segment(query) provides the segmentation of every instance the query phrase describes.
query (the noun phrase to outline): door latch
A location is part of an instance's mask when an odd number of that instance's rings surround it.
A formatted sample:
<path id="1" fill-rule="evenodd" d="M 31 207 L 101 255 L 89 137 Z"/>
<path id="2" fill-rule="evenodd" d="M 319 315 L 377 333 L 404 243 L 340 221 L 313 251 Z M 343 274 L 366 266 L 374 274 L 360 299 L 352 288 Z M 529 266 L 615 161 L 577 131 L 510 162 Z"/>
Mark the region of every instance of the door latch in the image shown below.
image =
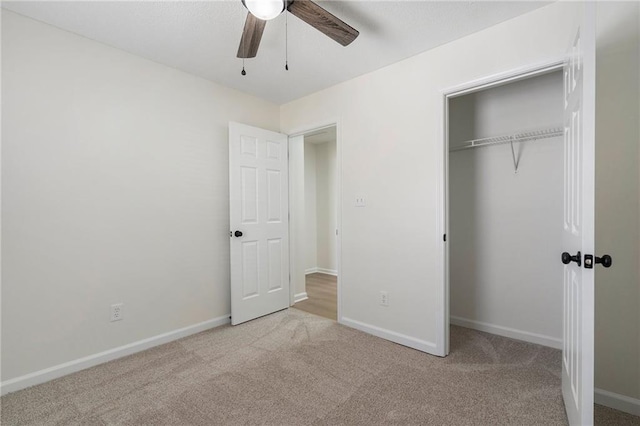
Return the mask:
<path id="1" fill-rule="evenodd" d="M 603 267 L 608 268 L 612 266 L 612 259 L 610 255 L 604 255 L 601 257 L 596 256 L 594 262 L 594 256 L 590 254 L 585 254 L 584 259 L 584 267 L 587 269 L 592 269 L 594 264 L 602 264 Z"/>

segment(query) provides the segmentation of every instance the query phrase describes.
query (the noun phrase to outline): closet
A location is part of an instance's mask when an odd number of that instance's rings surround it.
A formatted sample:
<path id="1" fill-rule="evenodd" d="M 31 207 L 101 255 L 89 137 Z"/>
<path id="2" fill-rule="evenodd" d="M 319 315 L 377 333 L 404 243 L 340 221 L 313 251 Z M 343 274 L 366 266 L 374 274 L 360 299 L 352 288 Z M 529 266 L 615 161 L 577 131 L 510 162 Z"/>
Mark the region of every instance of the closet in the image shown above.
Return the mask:
<path id="1" fill-rule="evenodd" d="M 562 342 L 562 265 L 560 261 L 563 211 L 563 79 L 560 70 L 449 99 L 449 268 L 450 320 L 452 324 L 559 348 Z"/>

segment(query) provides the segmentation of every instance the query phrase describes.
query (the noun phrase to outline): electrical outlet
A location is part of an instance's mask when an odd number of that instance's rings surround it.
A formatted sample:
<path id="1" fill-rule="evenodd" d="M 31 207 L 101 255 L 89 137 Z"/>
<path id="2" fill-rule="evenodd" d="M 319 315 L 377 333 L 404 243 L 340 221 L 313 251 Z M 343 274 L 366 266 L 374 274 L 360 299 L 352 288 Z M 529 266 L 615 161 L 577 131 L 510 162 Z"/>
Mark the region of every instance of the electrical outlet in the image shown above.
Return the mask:
<path id="1" fill-rule="evenodd" d="M 111 313 L 110 320 L 111 322 L 116 321 L 122 320 L 123 318 L 123 303 L 118 303 L 120 304 L 115 304 L 111 305 Z"/>
<path id="2" fill-rule="evenodd" d="M 366 206 L 366 202 L 364 197 L 360 196 L 357 196 L 355 199 L 355 206 L 358 207 L 364 207 Z"/>
<path id="3" fill-rule="evenodd" d="M 380 291 L 380 305 L 385 306 L 389 306 L 389 302 L 388 293 L 387 291 Z"/>

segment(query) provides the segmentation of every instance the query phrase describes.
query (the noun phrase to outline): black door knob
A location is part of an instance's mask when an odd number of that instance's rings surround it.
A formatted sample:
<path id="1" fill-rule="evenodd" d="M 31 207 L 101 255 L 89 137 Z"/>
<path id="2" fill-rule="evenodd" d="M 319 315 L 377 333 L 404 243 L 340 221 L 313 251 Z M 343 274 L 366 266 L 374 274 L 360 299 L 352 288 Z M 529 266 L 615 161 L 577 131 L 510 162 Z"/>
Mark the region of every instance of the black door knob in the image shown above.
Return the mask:
<path id="1" fill-rule="evenodd" d="M 581 266 L 582 262 L 581 257 L 581 253 L 579 250 L 575 256 L 571 256 L 568 252 L 563 252 L 561 257 L 562 263 L 566 265 L 573 261 L 574 262 L 576 262 L 578 266 Z"/>
<path id="2" fill-rule="evenodd" d="M 235 237 L 240 237 L 244 234 L 241 231 L 237 230 L 234 233 Z"/>
<path id="3" fill-rule="evenodd" d="M 610 255 L 604 255 L 601 257 L 595 257 L 595 263 L 597 264 L 601 264 L 603 267 L 608 268 L 612 266 L 612 259 Z"/>

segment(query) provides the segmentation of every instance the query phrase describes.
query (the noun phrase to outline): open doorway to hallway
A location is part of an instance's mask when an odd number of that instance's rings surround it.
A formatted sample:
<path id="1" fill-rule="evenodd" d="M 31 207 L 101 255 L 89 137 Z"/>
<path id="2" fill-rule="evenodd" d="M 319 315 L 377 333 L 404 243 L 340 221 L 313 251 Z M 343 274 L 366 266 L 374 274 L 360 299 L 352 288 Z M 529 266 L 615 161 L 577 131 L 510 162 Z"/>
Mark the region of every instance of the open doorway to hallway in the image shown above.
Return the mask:
<path id="1" fill-rule="evenodd" d="M 304 235 L 302 246 L 305 277 L 305 295 L 295 301 L 294 307 L 324 317 L 337 320 L 337 283 L 338 267 L 337 232 L 338 228 L 337 219 L 338 184 L 337 173 L 337 134 L 335 125 L 304 134 L 303 146 L 304 150 L 304 204 L 303 224 L 301 228 Z"/>

